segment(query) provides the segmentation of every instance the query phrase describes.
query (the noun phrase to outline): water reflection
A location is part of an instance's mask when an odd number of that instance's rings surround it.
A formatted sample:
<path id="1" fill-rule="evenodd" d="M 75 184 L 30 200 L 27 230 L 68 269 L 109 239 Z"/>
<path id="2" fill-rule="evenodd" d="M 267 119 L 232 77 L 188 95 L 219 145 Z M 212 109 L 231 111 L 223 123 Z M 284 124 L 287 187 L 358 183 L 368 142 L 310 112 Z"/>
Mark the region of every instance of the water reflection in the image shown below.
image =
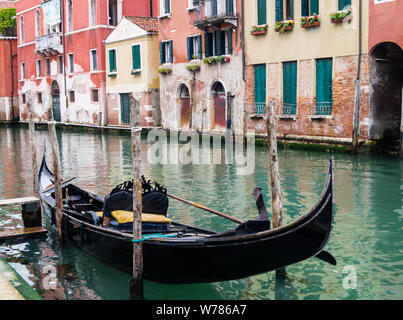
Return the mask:
<path id="1" fill-rule="evenodd" d="M 336 204 L 334 229 L 326 249 L 336 257 L 338 265 L 334 267 L 314 258 L 287 268 L 287 277 L 282 281 L 276 281 L 274 273 L 267 273 L 245 279 L 202 285 L 176 286 L 145 282 L 145 296 L 150 299 L 188 299 L 193 298 L 216 299 L 401 299 L 403 295 L 403 248 L 402 162 L 384 157 L 352 157 L 344 155 L 335 155 L 335 200 Z M 52 234 L 44 239 L 31 239 L 20 242 L 0 242 L 0 254 L 11 261 L 26 266 L 35 281 L 34 287 L 47 299 L 127 299 L 129 276 L 99 262 L 71 246 L 60 247 Z M 256 185 L 261 186 L 269 213 L 271 205 L 270 181 L 266 148 L 256 147 L 255 173 L 246 176 L 236 175 L 235 165 L 169 164 L 150 165 L 147 161 L 148 142 L 142 141 L 142 172 L 146 177 L 157 181 L 168 188 L 169 192 L 216 209 L 243 220 L 256 218 L 258 214 L 251 192 Z M 102 196 L 106 195 L 114 186 L 131 177 L 132 172 L 131 163 L 130 137 L 126 135 L 58 131 L 63 177 L 78 176 L 77 185 Z M 293 221 L 312 207 L 322 191 L 330 154 L 302 151 L 280 150 L 279 155 L 282 187 L 284 196 L 284 224 Z M 31 163 L 27 129 L 0 128 L 0 199 L 31 195 Z M 199 211 L 174 200 L 170 200 L 169 215 L 181 222 L 219 231 L 233 227 L 234 223 L 203 211 Z M 56 267 L 59 284 L 55 291 L 43 289 L 43 269 L 49 265 Z M 18 208 L 0 209 L 0 229 L 22 223 L 18 219 Z M 344 266 L 354 266 L 357 271 L 357 290 L 343 289 L 343 270 Z M 36 132 L 39 163 L 47 131 L 41 130 Z M 211 147 L 208 151 L 211 159 L 216 151 Z M 51 158 L 49 147 L 47 157 Z M 28 245 L 20 247 L 21 242 Z"/>

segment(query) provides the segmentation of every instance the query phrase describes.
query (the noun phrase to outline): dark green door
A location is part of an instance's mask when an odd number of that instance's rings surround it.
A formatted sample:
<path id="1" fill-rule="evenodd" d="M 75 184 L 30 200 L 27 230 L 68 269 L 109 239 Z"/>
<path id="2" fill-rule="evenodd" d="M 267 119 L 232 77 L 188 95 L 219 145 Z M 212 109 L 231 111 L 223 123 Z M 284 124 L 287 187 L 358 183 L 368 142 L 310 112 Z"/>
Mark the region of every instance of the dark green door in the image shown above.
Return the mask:
<path id="1" fill-rule="evenodd" d="M 332 93 L 332 58 L 327 58 L 325 59 L 320 59 L 316 60 L 316 113 L 322 115 L 330 115 L 332 112 L 332 106 L 333 102 Z"/>
<path id="2" fill-rule="evenodd" d="M 121 124 L 130 124 L 130 105 L 129 94 L 120 94 L 121 110 Z"/>
<path id="3" fill-rule="evenodd" d="M 287 62 L 283 63 L 283 114 L 296 114 L 296 107 L 297 85 L 297 61 Z"/>
<path id="4" fill-rule="evenodd" d="M 255 113 L 258 114 L 264 114 L 265 110 L 266 96 L 266 65 L 262 64 L 263 65 L 255 65 L 254 67 L 255 81 Z"/>
<path id="5" fill-rule="evenodd" d="M 61 122 L 60 102 L 60 96 L 58 95 L 52 95 L 52 99 L 53 115 L 55 121 L 57 122 Z"/>

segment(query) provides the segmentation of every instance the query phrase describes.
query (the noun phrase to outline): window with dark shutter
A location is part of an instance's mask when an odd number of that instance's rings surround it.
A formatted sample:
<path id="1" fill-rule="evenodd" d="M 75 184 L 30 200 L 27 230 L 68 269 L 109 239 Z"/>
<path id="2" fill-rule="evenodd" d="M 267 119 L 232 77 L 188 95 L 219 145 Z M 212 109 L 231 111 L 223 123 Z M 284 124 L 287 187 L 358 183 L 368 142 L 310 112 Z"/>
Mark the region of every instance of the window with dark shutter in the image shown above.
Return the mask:
<path id="1" fill-rule="evenodd" d="M 98 89 L 93 89 L 92 92 L 92 101 L 95 102 L 99 102 L 99 94 Z"/>
<path id="2" fill-rule="evenodd" d="M 137 70 L 141 69 L 141 58 L 140 45 L 136 45 L 132 46 L 132 58 L 133 70 Z"/>
<path id="3" fill-rule="evenodd" d="M 258 25 L 263 25 L 267 24 L 267 0 L 257 0 L 258 19 Z"/>
<path id="4" fill-rule="evenodd" d="M 116 62 L 116 50 L 114 49 L 110 50 L 109 51 L 109 69 L 110 73 L 116 72 L 117 71 Z"/>
<path id="5" fill-rule="evenodd" d="M 296 107 L 297 85 L 297 64 L 296 60 L 291 62 L 284 62 L 283 65 L 283 114 L 296 114 Z"/>
<path id="6" fill-rule="evenodd" d="M 350 6 L 351 6 L 351 0 L 338 0 L 338 8 L 339 10 L 343 10 L 345 7 Z"/>
<path id="7" fill-rule="evenodd" d="M 321 115 L 330 115 L 332 112 L 333 99 L 332 90 L 332 58 L 327 58 L 323 59 L 317 59 L 316 62 L 316 114 Z"/>
<path id="8" fill-rule="evenodd" d="M 254 82 L 255 104 L 255 113 L 258 114 L 264 114 L 265 110 L 266 96 L 266 67 L 265 63 L 260 65 L 254 65 L 254 76 L 255 84 Z"/>
<path id="9" fill-rule="evenodd" d="M 213 33 L 206 33 L 204 34 L 205 42 L 205 57 L 209 57 L 213 56 L 213 46 L 214 48 L 213 41 Z"/>
<path id="10" fill-rule="evenodd" d="M 304 16 L 311 16 L 317 14 L 319 14 L 319 0 L 301 0 L 301 15 Z"/>
<path id="11" fill-rule="evenodd" d="M 165 42 L 161 42 L 160 45 L 160 64 L 164 64 L 166 61 L 166 55 Z"/>

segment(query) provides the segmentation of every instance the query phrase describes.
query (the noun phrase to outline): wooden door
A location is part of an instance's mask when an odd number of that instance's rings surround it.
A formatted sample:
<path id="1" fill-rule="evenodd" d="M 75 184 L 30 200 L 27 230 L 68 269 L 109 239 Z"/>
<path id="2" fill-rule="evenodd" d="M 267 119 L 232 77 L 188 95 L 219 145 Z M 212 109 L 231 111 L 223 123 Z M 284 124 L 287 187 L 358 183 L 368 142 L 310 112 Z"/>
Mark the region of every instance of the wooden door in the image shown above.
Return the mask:
<path id="1" fill-rule="evenodd" d="M 125 93 L 126 94 L 120 94 L 121 110 L 121 124 L 130 124 L 130 105 L 129 94 Z"/>
<path id="2" fill-rule="evenodd" d="M 190 98 L 188 97 L 182 97 L 184 98 L 180 98 L 180 103 L 181 121 L 181 127 L 189 127 L 190 123 L 190 111 L 191 113 L 190 104 Z"/>
<path id="3" fill-rule="evenodd" d="M 220 128 L 225 128 L 226 126 L 226 96 L 225 92 L 217 92 L 214 97 L 214 106 L 215 124 L 215 128 L 219 129 Z"/>
<path id="4" fill-rule="evenodd" d="M 53 113 L 54 121 L 59 122 L 61 122 L 61 118 L 60 103 L 60 96 L 58 95 L 52 95 L 52 101 Z"/>

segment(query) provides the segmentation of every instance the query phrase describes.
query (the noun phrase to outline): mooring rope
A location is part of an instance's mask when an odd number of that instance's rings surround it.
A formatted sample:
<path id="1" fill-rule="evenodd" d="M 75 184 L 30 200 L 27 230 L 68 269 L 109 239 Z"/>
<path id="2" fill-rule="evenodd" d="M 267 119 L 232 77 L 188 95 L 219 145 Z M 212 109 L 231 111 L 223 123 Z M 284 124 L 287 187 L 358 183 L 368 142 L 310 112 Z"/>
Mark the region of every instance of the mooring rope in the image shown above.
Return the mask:
<path id="1" fill-rule="evenodd" d="M 132 242 L 134 243 L 138 242 L 142 242 L 149 239 L 156 238 L 174 237 L 178 236 L 175 234 L 163 235 L 165 234 L 146 234 L 148 235 L 143 235 L 143 237 L 139 239 L 133 239 Z"/>

